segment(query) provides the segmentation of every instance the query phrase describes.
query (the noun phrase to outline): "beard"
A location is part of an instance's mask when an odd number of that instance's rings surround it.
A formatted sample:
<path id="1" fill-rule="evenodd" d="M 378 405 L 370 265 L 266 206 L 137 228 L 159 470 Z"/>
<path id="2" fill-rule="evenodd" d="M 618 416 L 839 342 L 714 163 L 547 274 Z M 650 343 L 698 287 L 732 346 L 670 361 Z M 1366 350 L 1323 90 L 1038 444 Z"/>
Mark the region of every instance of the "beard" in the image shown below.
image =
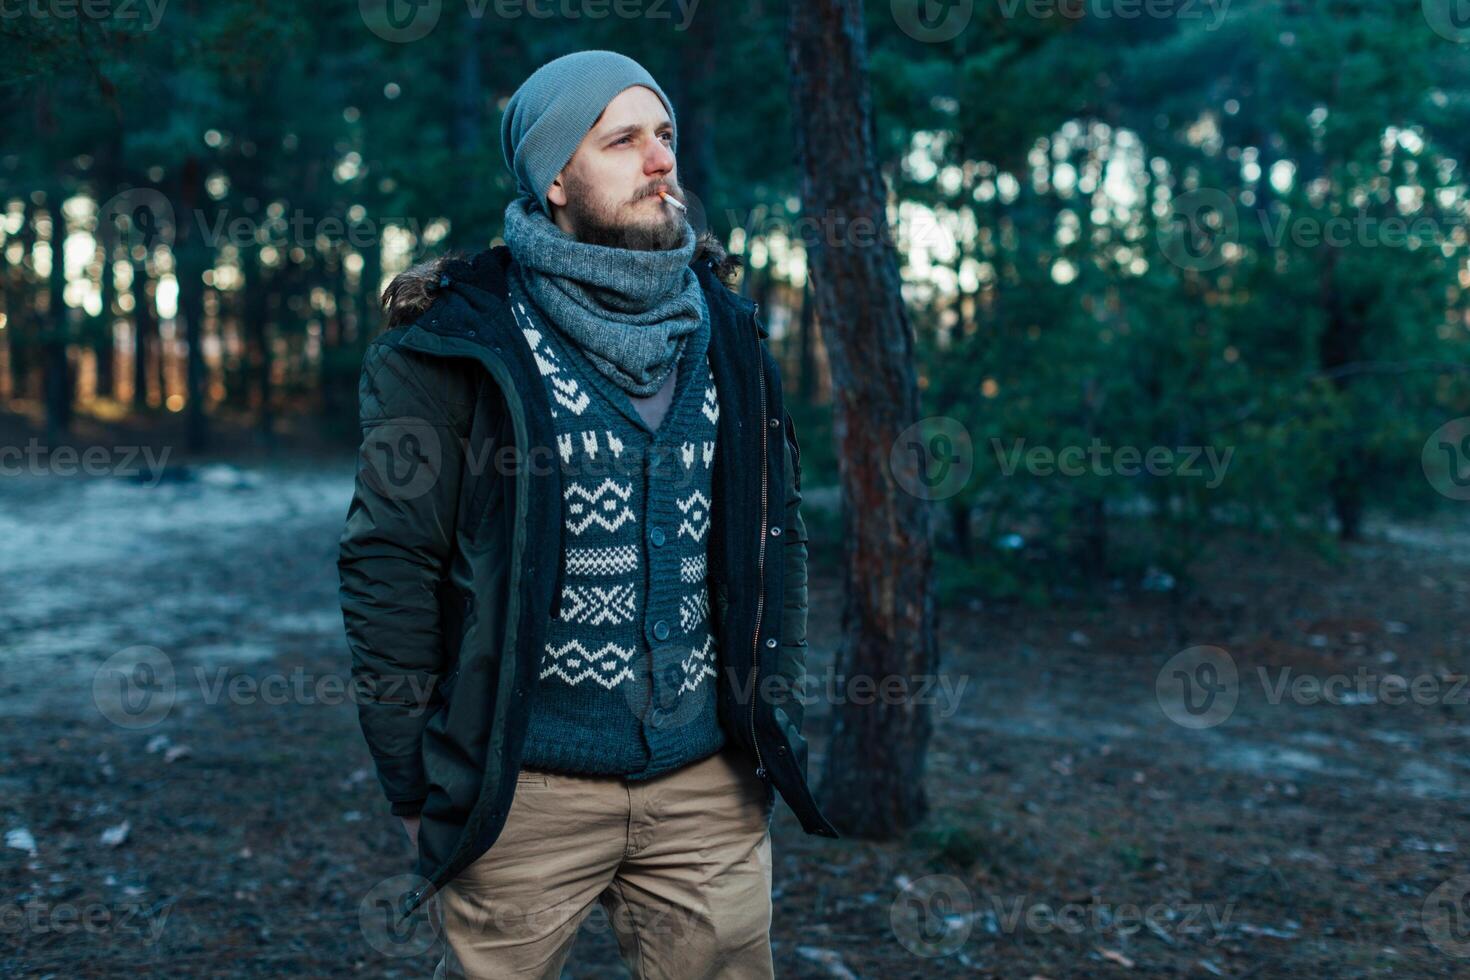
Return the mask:
<path id="1" fill-rule="evenodd" d="M 581 242 L 615 248 L 648 251 L 670 250 L 681 246 L 684 236 L 682 215 L 672 213 L 672 207 L 653 195 L 660 202 L 657 209 L 648 208 L 642 196 L 631 205 L 642 211 L 636 218 L 625 214 L 620 204 L 604 204 L 596 195 L 591 187 L 568 175 L 565 181 L 569 199 L 565 210 L 575 236 Z"/>

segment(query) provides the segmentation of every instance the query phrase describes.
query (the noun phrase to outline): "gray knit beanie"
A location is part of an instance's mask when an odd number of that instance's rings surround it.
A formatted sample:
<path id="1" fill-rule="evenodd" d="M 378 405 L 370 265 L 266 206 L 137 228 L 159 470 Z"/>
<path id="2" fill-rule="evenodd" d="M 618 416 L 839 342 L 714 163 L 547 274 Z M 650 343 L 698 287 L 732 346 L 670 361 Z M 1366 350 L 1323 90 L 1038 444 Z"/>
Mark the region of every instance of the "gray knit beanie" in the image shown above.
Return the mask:
<path id="1" fill-rule="evenodd" d="M 677 153 L 677 125 L 672 104 L 649 72 L 634 60 L 614 51 L 590 50 L 569 54 L 548 62 L 527 78 L 511 97 L 504 112 L 501 128 L 502 151 L 507 165 L 516 178 L 520 193 L 533 197 L 548 215 L 552 210 L 545 193 L 610 102 L 628 87 L 643 85 L 654 91 L 663 102 L 673 126 L 672 145 Z"/>

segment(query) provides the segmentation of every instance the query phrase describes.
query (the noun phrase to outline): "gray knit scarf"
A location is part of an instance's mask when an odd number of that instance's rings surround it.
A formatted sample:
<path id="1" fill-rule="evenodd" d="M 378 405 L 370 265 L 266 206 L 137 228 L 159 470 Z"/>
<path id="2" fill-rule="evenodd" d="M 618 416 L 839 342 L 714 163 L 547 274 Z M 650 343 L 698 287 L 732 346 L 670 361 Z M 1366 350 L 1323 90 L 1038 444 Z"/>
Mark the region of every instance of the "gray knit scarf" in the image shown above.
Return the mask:
<path id="1" fill-rule="evenodd" d="M 676 249 L 647 251 L 584 243 L 563 232 L 527 194 L 512 201 L 505 211 L 505 238 L 528 291 L 548 320 L 577 343 L 594 366 L 629 394 L 641 396 L 656 394 L 677 362 L 690 335 L 699 328 L 705 307 L 698 278 L 689 264 L 694 254 L 696 235 L 686 219 L 682 244 Z"/>

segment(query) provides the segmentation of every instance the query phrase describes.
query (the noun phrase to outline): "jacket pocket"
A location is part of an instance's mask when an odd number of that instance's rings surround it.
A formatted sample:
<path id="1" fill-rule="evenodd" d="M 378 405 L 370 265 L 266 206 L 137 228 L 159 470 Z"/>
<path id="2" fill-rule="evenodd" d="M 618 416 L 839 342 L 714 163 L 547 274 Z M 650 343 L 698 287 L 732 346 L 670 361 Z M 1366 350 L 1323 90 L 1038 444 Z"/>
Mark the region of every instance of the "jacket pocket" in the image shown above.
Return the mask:
<path id="1" fill-rule="evenodd" d="M 790 446 L 792 456 L 793 484 L 795 489 L 799 494 L 801 487 L 801 452 L 799 442 L 796 435 L 794 423 L 788 411 L 784 416 L 784 434 Z"/>

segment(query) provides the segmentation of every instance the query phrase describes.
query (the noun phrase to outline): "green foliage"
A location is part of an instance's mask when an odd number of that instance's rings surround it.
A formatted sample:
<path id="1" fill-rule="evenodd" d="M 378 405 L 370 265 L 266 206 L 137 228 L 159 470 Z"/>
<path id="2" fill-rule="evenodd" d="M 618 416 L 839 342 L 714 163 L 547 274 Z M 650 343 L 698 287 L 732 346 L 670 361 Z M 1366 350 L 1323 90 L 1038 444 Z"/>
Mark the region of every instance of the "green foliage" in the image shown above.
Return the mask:
<path id="1" fill-rule="evenodd" d="M 996 863 L 998 856 L 990 839 L 991 835 L 975 813 L 942 812 L 933 816 L 910 834 L 909 845 L 926 853 L 929 866 L 936 871 L 952 871 L 965 872 L 984 862 L 986 866 Z"/>
<path id="2" fill-rule="evenodd" d="M 1420 473 L 1422 443 L 1441 422 L 1470 413 L 1466 375 L 1464 158 L 1470 151 L 1470 67 L 1458 46 L 1429 30 L 1417 4 L 1349 0 L 1329 7 L 1247 0 L 1172 17 L 1037 16 L 979 2 L 970 26 L 949 42 L 923 44 L 901 31 L 886 0 L 870 0 L 865 9 L 876 145 L 895 200 L 929 207 L 955 243 L 908 246 L 906 278 L 921 285 L 923 263 L 964 292 L 912 292 L 924 414 L 956 418 L 973 437 L 973 475 L 957 497 L 936 503 L 950 550 L 939 562 L 945 596 L 1045 601 L 1047 587 L 1071 589 L 1165 572 L 1181 581 L 1227 527 L 1323 537 L 1365 505 L 1413 512 L 1443 502 Z M 0 199 L 34 208 L 81 193 L 102 201 L 129 187 L 161 191 L 184 219 L 208 227 L 242 219 L 253 237 L 237 246 L 213 242 L 213 263 L 239 271 L 238 283 L 213 295 L 220 316 L 286 357 L 284 392 L 336 418 L 374 311 L 379 273 L 446 248 L 478 249 L 496 238 L 513 186 L 500 157 L 500 105 L 545 60 L 582 47 L 614 47 L 646 63 L 674 98 L 680 119 L 680 166 L 717 234 L 740 228 L 757 238 L 785 229 L 797 193 L 783 3 L 701 5 L 692 20 L 497 17 L 496 7 L 443 5 L 435 28 L 420 41 L 391 43 L 370 31 L 358 5 L 168 4 L 161 21 L 21 16 L 0 21 L 0 107 L 7 124 L 0 156 Z M 1222 262 L 1197 267 L 1170 260 L 1171 203 L 1194 190 L 1218 195 L 1237 218 Z M 830 410 L 792 399 L 808 489 L 837 481 Z M 42 324 L 16 311 L 10 345 L 28 357 L 48 336 L 94 345 L 107 336 L 105 317 Z M 1051 472 L 1045 457 L 1093 448 L 1172 454 L 1169 467 L 1123 475 L 1114 455 L 1071 474 Z M 249 405 L 254 348 L 217 372 L 231 405 Z M 27 259 L 6 271 L 12 289 L 42 296 L 48 287 Z M 841 546 L 840 514 L 810 510 L 814 541 Z M 1381 228 L 1395 219 L 1431 219 L 1428 233 L 1389 243 Z M 1195 450 L 1214 452 L 1222 472 L 1178 472 Z M 1310 235 L 1346 220 L 1347 239 L 1323 245 Z M 975 515 L 971 541 L 948 540 L 966 509 Z M 404 253 L 388 248 L 388 228 L 410 230 Z M 148 275 L 169 271 L 152 255 Z"/>
<path id="3" fill-rule="evenodd" d="M 1056 39 L 1033 33 L 1029 48 L 1005 31 L 967 57 L 954 82 L 962 108 L 938 145 L 960 180 L 905 175 L 902 192 L 976 226 L 942 262 L 959 277 L 967 263 L 984 271 L 968 309 L 947 298 L 915 311 L 926 413 L 960 420 L 974 441 L 974 475 L 949 508 L 973 507 L 977 531 L 967 546 L 944 534 L 955 553 L 939 563 L 947 596 L 1015 597 L 1041 581 L 1057 591 L 1117 579 L 1136 585 L 1166 572 L 1187 589 L 1189 571 L 1227 528 L 1242 527 L 1313 539 L 1353 525 L 1365 505 L 1435 504 L 1417 461 L 1428 433 L 1467 407 L 1463 275 L 1467 254 L 1462 164 L 1464 70 L 1411 6 L 1351 3 L 1328 9 L 1235 4 L 1221 22 L 1084 20 L 1066 36 L 1065 58 Z M 1236 219 L 1203 265 L 1171 261 L 1169 201 L 1193 190 L 1226 200 Z M 1119 452 L 1158 451 L 1171 461 L 1153 472 L 1119 473 Z M 997 80 L 1018 65 L 1069 84 L 1005 87 Z M 1095 446 L 1105 454 L 1066 475 L 1047 460 Z M 1401 241 L 1385 232 L 1395 220 L 1433 222 Z M 1132 201 L 1113 198 L 1109 171 L 1137 194 Z M 1344 220 L 1349 233 L 1327 243 L 1320 238 Z M 1183 471 L 1196 452 L 1204 473 Z M 995 547 L 1009 533 L 1018 549 Z"/>

